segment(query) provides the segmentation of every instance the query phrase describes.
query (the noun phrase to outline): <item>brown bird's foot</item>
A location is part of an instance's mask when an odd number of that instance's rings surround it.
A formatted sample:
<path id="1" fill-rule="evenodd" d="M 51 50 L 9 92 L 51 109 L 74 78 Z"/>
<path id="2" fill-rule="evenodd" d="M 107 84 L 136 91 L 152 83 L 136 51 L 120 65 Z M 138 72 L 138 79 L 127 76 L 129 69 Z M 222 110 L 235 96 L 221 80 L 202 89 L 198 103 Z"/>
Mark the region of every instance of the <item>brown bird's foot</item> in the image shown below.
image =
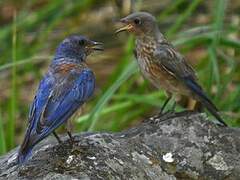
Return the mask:
<path id="1" fill-rule="evenodd" d="M 163 115 L 165 113 L 163 113 L 166 106 L 167 105 L 171 98 L 171 96 L 166 99 L 168 100 L 166 100 L 161 108 L 160 113 L 159 111 L 159 115 Z"/>
<path id="2" fill-rule="evenodd" d="M 167 114 L 175 114 L 175 108 L 176 108 L 176 100 L 171 108 L 171 109 L 165 112 L 163 112 L 162 109 L 158 115 L 160 116 L 166 116 Z M 168 100 L 169 101 L 169 100 Z M 165 103 L 164 104 L 165 104 Z M 167 103 L 166 103 L 167 104 Z M 166 105 L 165 106 L 166 106 Z"/>
<path id="3" fill-rule="evenodd" d="M 62 141 L 59 137 L 55 131 L 53 131 L 53 134 L 54 136 L 57 140 L 59 144 L 62 144 Z"/>
<path id="4" fill-rule="evenodd" d="M 159 115 L 154 116 L 150 118 L 150 122 L 153 124 L 158 124 L 166 121 L 176 116 L 176 113 L 171 111 L 168 111 L 164 113 Z"/>

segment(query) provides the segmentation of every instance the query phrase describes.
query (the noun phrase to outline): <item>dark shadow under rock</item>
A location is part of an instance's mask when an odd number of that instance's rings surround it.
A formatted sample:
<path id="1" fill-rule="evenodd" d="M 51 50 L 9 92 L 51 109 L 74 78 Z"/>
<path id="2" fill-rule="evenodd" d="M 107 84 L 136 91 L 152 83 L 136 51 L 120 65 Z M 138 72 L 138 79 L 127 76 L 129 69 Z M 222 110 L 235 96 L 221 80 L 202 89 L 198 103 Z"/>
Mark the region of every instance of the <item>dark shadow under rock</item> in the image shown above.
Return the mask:
<path id="1" fill-rule="evenodd" d="M 206 117 L 200 114 L 188 113 L 179 113 L 177 114 L 168 114 L 162 117 L 155 116 L 134 128 L 118 133 L 83 133 L 75 135 L 76 142 L 73 146 L 65 136 L 65 141 L 59 145 L 53 137 L 49 137 L 34 148 L 33 155 L 26 164 L 20 167 L 14 165 L 17 149 L 13 150 L 6 155 L 0 157 L 0 179 L 29 179 L 33 178 L 50 179 L 119 179 L 165 179 L 240 179 L 240 129 L 221 127 L 207 120 Z"/>

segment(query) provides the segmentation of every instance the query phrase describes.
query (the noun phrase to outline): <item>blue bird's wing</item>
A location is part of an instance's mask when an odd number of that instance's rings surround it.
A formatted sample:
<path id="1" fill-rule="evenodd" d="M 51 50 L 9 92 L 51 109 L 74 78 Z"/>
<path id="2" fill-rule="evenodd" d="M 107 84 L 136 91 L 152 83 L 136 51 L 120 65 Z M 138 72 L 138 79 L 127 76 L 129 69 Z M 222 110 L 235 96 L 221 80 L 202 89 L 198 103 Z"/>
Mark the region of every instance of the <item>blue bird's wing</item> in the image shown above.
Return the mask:
<path id="1" fill-rule="evenodd" d="M 60 81 L 57 86 L 54 87 L 50 94 L 44 109 L 41 114 L 41 118 L 36 125 L 36 130 L 38 133 L 47 134 L 54 129 L 64 122 L 88 99 L 93 93 L 95 85 L 95 80 L 93 72 L 89 69 L 84 69 L 80 74 L 73 72 L 73 74 L 68 75 L 68 77 L 63 79 L 59 78 L 58 81 Z M 76 75 L 79 77 L 75 79 Z"/>
<path id="2" fill-rule="evenodd" d="M 95 78 L 93 72 L 89 69 L 83 69 L 80 73 L 76 72 L 72 72 L 66 76 L 62 76 L 58 77 L 55 83 L 52 87 L 48 92 L 48 98 L 42 97 L 38 97 L 38 103 L 36 108 L 42 110 L 38 114 L 37 121 L 34 123 L 37 134 L 41 134 L 41 136 L 45 136 L 45 135 L 50 133 L 61 124 L 63 123 L 79 108 L 93 93 L 95 85 Z M 43 99 L 44 103 L 39 103 Z"/>
<path id="3" fill-rule="evenodd" d="M 68 119 L 85 101 L 91 97 L 94 91 L 95 85 L 95 78 L 93 72 L 87 68 L 82 69 L 84 70 L 77 71 L 73 71 L 73 70 L 66 74 L 57 73 L 53 74 L 48 73 L 45 77 L 41 82 L 39 86 L 38 91 L 35 97 L 30 110 L 28 127 L 23 144 L 21 146 L 19 153 L 19 158 L 22 154 L 25 159 L 25 155 L 27 155 L 29 150 L 36 144 L 51 133 Z"/>

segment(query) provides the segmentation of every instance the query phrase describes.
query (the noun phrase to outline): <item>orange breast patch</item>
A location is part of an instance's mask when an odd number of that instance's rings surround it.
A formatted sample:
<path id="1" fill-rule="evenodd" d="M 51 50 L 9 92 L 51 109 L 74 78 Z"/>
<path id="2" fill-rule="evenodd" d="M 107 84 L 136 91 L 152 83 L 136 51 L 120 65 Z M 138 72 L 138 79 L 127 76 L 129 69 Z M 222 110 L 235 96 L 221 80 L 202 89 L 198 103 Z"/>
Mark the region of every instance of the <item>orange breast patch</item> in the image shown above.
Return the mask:
<path id="1" fill-rule="evenodd" d="M 66 63 L 58 65 L 55 69 L 57 73 L 64 74 L 65 74 L 74 69 L 74 70 L 79 71 L 81 71 L 85 66 L 77 64 L 69 63 Z"/>

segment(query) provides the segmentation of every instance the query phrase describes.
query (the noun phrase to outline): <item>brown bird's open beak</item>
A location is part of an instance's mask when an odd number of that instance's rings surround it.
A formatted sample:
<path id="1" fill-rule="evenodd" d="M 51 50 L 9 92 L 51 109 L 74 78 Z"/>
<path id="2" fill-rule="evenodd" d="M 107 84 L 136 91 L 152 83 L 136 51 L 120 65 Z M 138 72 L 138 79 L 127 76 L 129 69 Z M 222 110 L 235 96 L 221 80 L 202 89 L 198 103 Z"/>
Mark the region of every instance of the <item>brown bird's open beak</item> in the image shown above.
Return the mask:
<path id="1" fill-rule="evenodd" d="M 103 51 L 104 50 L 103 45 L 103 43 L 99 42 L 92 41 L 90 47 L 92 50 L 101 51 Z"/>
<path id="2" fill-rule="evenodd" d="M 133 28 L 132 24 L 129 24 L 125 19 L 121 19 L 120 22 L 125 24 L 125 26 L 122 26 L 124 27 L 118 29 L 118 30 L 115 31 L 115 34 L 117 34 L 124 31 L 129 31 Z"/>

